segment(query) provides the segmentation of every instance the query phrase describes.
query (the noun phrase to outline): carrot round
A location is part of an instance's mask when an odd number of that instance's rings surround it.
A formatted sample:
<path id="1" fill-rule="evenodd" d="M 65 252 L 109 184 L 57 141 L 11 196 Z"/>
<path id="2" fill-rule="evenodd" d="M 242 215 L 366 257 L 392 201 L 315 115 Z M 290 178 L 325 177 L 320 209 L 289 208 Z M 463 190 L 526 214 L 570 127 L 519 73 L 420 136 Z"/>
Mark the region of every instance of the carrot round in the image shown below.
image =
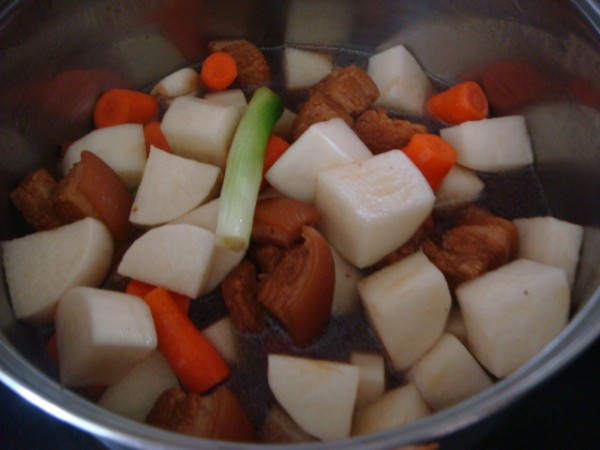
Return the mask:
<path id="1" fill-rule="evenodd" d="M 170 366 L 188 392 L 203 393 L 225 380 L 230 374 L 230 368 L 215 348 L 194 325 L 189 319 L 179 308 L 168 290 L 159 287 L 154 289 L 144 296 L 144 300 L 151 310 L 156 330 L 159 350 L 163 353 Z"/>
<path id="2" fill-rule="evenodd" d="M 275 134 L 271 134 L 267 143 L 267 147 L 265 152 L 263 172 L 263 178 L 261 182 L 261 190 L 265 188 L 269 184 L 264 177 L 264 175 L 285 152 L 291 145 L 284 139 Z"/>
<path id="3" fill-rule="evenodd" d="M 158 105 L 156 99 L 150 95 L 142 92 L 125 89 L 110 89 L 100 96 L 95 106 L 93 115 L 96 128 L 100 128 L 128 123 L 134 123 L 143 124 L 148 122 L 154 118 L 158 111 Z"/>
<path id="4" fill-rule="evenodd" d="M 435 134 L 425 133 L 416 133 L 411 139 L 403 151 L 419 169 L 427 180 L 434 192 L 439 186 L 456 161 L 458 156 L 456 151 L 451 145 Z"/>
<path id="5" fill-rule="evenodd" d="M 465 81 L 433 96 L 427 101 L 427 109 L 432 116 L 448 124 L 459 124 L 467 121 L 484 119 L 488 116 L 489 108 L 487 98 L 482 88 L 476 82 L 470 81 Z"/>
<path id="6" fill-rule="evenodd" d="M 236 62 L 232 56 L 224 52 L 215 52 L 208 56 L 203 62 L 200 73 L 200 80 L 203 85 L 212 90 L 223 90 L 229 87 L 236 78 L 238 74 Z"/>
<path id="7" fill-rule="evenodd" d="M 146 152 L 149 156 L 150 147 L 154 146 L 160 149 L 169 153 L 173 153 L 173 151 L 162 132 L 160 127 L 161 123 L 157 121 L 152 121 L 145 124 L 143 129 L 144 133 L 145 140 L 146 146 Z"/>
<path id="8" fill-rule="evenodd" d="M 138 296 L 143 298 L 151 291 L 157 287 L 155 286 L 135 279 L 131 279 L 127 284 L 125 292 L 129 294 Z M 186 316 L 188 315 L 191 299 L 185 295 L 169 291 L 173 299 L 181 310 Z"/>

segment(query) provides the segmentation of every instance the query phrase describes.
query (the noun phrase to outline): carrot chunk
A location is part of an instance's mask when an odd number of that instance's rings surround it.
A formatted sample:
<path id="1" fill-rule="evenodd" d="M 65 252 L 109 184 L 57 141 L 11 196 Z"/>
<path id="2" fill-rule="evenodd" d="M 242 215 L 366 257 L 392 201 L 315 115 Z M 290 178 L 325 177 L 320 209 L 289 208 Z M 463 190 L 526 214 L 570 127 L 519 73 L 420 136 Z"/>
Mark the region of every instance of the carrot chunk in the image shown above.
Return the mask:
<path id="1" fill-rule="evenodd" d="M 434 117 L 449 124 L 459 124 L 467 121 L 483 119 L 487 117 L 489 112 L 488 101 L 482 88 L 476 83 L 472 81 L 465 81 L 433 96 L 427 101 L 427 107 L 430 114 Z"/>
<path id="2" fill-rule="evenodd" d="M 173 151 L 161 130 L 161 123 L 157 121 L 152 121 L 145 124 L 143 130 L 145 139 L 146 147 L 146 153 L 148 157 L 150 151 L 150 147 L 153 146 L 169 153 L 173 153 Z"/>
<path id="3" fill-rule="evenodd" d="M 182 312 L 168 290 L 159 287 L 154 289 L 144 296 L 144 300 L 151 310 L 156 330 L 158 342 L 158 347 L 185 388 L 190 392 L 203 393 L 225 380 L 230 374 L 230 368 L 212 344 L 193 324 L 189 318 Z"/>
<path id="4" fill-rule="evenodd" d="M 145 93 L 126 89 L 110 89 L 100 96 L 95 106 L 93 115 L 96 128 L 100 128 L 122 124 L 131 123 L 143 124 L 148 122 L 154 118 L 158 111 L 158 105 L 156 99 L 150 95 Z"/>
<path id="5" fill-rule="evenodd" d="M 403 151 L 419 169 L 427 180 L 434 191 L 438 188 L 441 183 L 456 161 L 458 156 L 456 151 L 451 145 L 435 134 L 425 133 L 416 133 L 411 139 Z"/>
<path id="6" fill-rule="evenodd" d="M 200 73 L 200 80 L 203 85 L 212 90 L 223 90 L 228 88 L 236 78 L 238 74 L 236 61 L 232 56 L 224 52 L 215 52 L 208 56 L 203 62 Z"/>
<path id="7" fill-rule="evenodd" d="M 285 152 L 290 146 L 290 145 L 286 140 L 275 134 L 271 134 L 267 143 L 267 147 L 265 153 L 264 161 L 263 176 L 260 189 L 262 190 L 268 186 L 268 182 L 264 177 L 264 175 Z"/>
<path id="8" fill-rule="evenodd" d="M 127 285 L 125 292 L 129 294 L 138 296 L 143 298 L 151 291 L 157 287 L 155 286 L 135 279 L 131 279 Z M 185 295 L 169 291 L 173 299 L 181 310 L 186 316 L 188 315 L 191 299 Z"/>

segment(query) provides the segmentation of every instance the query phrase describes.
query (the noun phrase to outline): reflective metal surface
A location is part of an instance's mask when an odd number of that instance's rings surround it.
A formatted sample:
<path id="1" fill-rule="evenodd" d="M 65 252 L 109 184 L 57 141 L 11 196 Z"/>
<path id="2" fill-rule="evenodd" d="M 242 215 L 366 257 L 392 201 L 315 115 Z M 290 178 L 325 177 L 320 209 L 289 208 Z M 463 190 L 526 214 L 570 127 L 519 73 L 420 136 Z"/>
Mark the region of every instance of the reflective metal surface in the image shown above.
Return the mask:
<path id="1" fill-rule="evenodd" d="M 600 334 L 600 230 L 600 85 L 600 11 L 595 1 L 458 1 L 310 0 L 232 1 L 160 0 L 91 1 L 63 0 L 0 2 L 0 240 L 23 234 L 26 229 L 8 201 L 8 193 L 27 171 L 42 164 L 55 171 L 61 145 L 89 131 L 92 105 L 99 93 L 111 87 L 141 88 L 180 67 L 198 62 L 204 55 L 206 41 L 221 37 L 244 37 L 269 49 L 287 44 L 317 46 L 368 54 L 400 42 L 413 52 L 432 78 L 443 84 L 451 84 L 497 63 L 526 63 L 533 73 L 541 74 L 547 90 L 514 110 L 525 115 L 532 136 L 540 185 L 549 210 L 556 217 L 586 226 L 582 257 L 574 295 L 576 315 L 564 331 L 532 361 L 479 396 L 401 429 L 342 441 L 320 444 L 320 448 L 392 448 L 410 443 L 436 440 L 489 418 L 566 365 Z M 134 448 L 231 448 L 235 446 L 167 433 L 115 416 L 69 392 L 44 374 L 38 335 L 14 320 L 4 284 L 0 290 L 0 380 L 45 411 L 116 445 Z M 314 448 L 308 444 L 285 448 Z M 519 201 L 516 187 L 513 200 Z"/>

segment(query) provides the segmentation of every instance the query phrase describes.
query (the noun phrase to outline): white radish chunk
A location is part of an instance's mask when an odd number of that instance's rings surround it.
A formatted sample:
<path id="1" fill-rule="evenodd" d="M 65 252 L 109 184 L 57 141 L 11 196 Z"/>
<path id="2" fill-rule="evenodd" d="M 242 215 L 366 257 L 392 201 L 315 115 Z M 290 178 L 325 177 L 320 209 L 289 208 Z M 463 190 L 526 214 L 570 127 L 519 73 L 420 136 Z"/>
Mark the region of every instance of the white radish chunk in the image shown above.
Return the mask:
<path id="1" fill-rule="evenodd" d="M 284 64 L 286 85 L 287 89 L 301 89 L 310 87 L 326 76 L 330 74 L 333 68 L 332 59 L 330 54 L 320 53 L 312 51 L 286 47 L 284 50 Z"/>
<path id="2" fill-rule="evenodd" d="M 335 118 L 324 122 L 319 122 L 309 127 L 286 151 L 267 172 L 265 176 L 270 185 L 285 195 L 309 204 L 313 203 L 315 195 L 315 178 L 317 174 L 321 170 L 371 158 L 372 154 L 366 146 L 354 132 L 342 119 Z"/>
<path id="3" fill-rule="evenodd" d="M 465 282 L 457 288 L 456 293 L 467 332 L 469 350 L 485 368 L 497 377 L 505 377 L 523 365 L 551 341 L 563 328 L 567 323 L 570 303 L 569 287 L 565 273 L 562 269 L 523 259 L 518 259 L 471 281 Z"/>
<path id="4" fill-rule="evenodd" d="M 207 327 L 202 330 L 202 334 L 210 341 L 227 363 L 234 366 L 238 361 L 239 344 L 236 332 L 232 321 L 230 317 L 226 316 Z"/>
<path id="5" fill-rule="evenodd" d="M 246 108 L 248 104 L 247 100 L 244 93 L 241 89 L 231 89 L 229 90 L 219 91 L 213 92 L 209 92 L 204 95 L 204 98 L 217 104 L 224 106 L 232 106 L 237 108 L 241 114 Z"/>
<path id="6" fill-rule="evenodd" d="M 233 106 L 224 106 L 213 101 L 185 96 L 174 100 L 165 114 L 161 123 L 161 129 L 167 141 L 176 155 L 218 166 L 224 168 L 229 148 L 235 131 L 241 117 L 239 109 Z"/>
<path id="7" fill-rule="evenodd" d="M 66 175 L 76 163 L 80 161 L 82 151 L 87 150 L 92 152 L 109 165 L 123 181 L 129 189 L 135 189 L 140 183 L 146 162 L 146 147 L 143 126 L 138 124 L 125 124 L 96 129 L 71 144 L 67 149 L 63 158 L 62 165 L 63 174 Z"/>
<path id="8" fill-rule="evenodd" d="M 414 384 L 410 383 L 386 392 L 376 401 L 360 409 L 356 414 L 352 434 L 359 435 L 377 432 L 393 428 L 397 428 L 425 417 L 431 414 L 431 411 L 421 396 Z"/>
<path id="9" fill-rule="evenodd" d="M 359 379 L 359 369 L 349 364 L 323 360 L 316 360 L 300 357 L 271 354 L 268 358 L 268 383 L 277 401 L 300 426 L 305 432 L 322 440 L 336 439 L 348 437 L 351 431 L 352 419 Z"/>
<path id="10" fill-rule="evenodd" d="M 297 114 L 285 107 L 281 116 L 274 125 L 273 128 L 272 133 L 277 135 L 285 139 L 289 140 L 291 139 L 293 124 Z"/>
<path id="11" fill-rule="evenodd" d="M 435 210 L 457 207 L 478 199 L 485 186 L 482 180 L 473 171 L 455 164 L 448 173 L 436 191 L 436 200 L 434 206 Z"/>
<path id="12" fill-rule="evenodd" d="M 315 205 L 323 217 L 319 227 L 332 245 L 351 263 L 359 268 L 364 268 L 377 262 L 406 242 L 414 233 L 432 210 L 435 197 L 428 183 L 419 170 L 402 151 L 392 150 L 373 157 L 367 160 L 323 170 L 318 173 Z"/>
<path id="13" fill-rule="evenodd" d="M 93 218 L 88 218 L 51 230 L 38 232 L 19 238 L 1 243 L 2 259 L 14 313 L 16 318 L 34 326 L 48 325 L 53 321 L 56 308 L 60 298 L 66 291 L 77 286 L 95 287 L 101 284 L 109 271 L 114 249 L 113 239 L 105 224 Z"/>
<path id="14" fill-rule="evenodd" d="M 170 221 L 169 223 L 174 224 L 178 223 L 181 224 L 188 224 L 200 227 L 208 230 L 214 233 L 215 232 L 218 218 L 219 202 L 219 198 L 216 198 L 203 204 L 184 214 Z"/>
<path id="15" fill-rule="evenodd" d="M 363 276 L 362 272 L 343 258 L 335 248 L 331 246 L 330 247 L 334 261 L 335 271 L 335 278 L 334 295 L 331 315 L 338 316 L 353 311 L 359 306 L 360 300 L 356 286 L 358 282 Z"/>
<path id="16" fill-rule="evenodd" d="M 119 292 L 85 287 L 77 287 L 68 291 L 60 300 L 56 315 L 56 331 L 59 360 L 60 383 L 70 386 L 112 385 L 125 376 L 134 366 L 152 353 L 156 349 L 157 339 L 151 312 L 147 305 L 139 297 Z"/>
<path id="17" fill-rule="evenodd" d="M 137 364 L 122 378 L 116 383 L 106 389 L 98 401 L 99 405 L 113 412 L 137 421 L 144 422 L 158 397 L 167 389 L 179 387 L 179 381 L 163 355 L 156 349 L 147 357 Z"/>
<path id="18" fill-rule="evenodd" d="M 456 149 L 458 156 L 457 163 L 473 170 L 484 172 L 500 172 L 523 168 L 533 163 L 533 154 L 530 140 L 524 116 L 514 115 L 509 116 L 465 122 L 459 125 L 445 128 L 440 131 L 440 136 Z"/>
<path id="19" fill-rule="evenodd" d="M 375 102 L 375 106 L 415 115 L 421 115 L 424 110 L 425 103 L 431 89 L 429 79 L 413 55 L 403 45 L 398 45 L 373 55 L 369 59 L 367 72 L 376 84 L 381 94 Z"/>
<path id="20" fill-rule="evenodd" d="M 550 216 L 544 217 L 520 218 L 513 221 L 517 227 L 519 235 L 519 249 L 518 256 L 527 259 L 563 269 L 566 273 L 569 286 L 572 287 L 575 279 L 583 233 L 583 226 L 560 220 Z"/>
<path id="21" fill-rule="evenodd" d="M 160 96 L 170 99 L 187 95 L 195 95 L 198 89 L 198 74 L 194 69 L 186 67 L 178 70 L 168 75 L 156 84 L 151 91 L 151 95 Z"/>
<path id="22" fill-rule="evenodd" d="M 219 167 L 174 155 L 151 146 L 149 156 L 140 185 L 136 194 L 129 218 L 134 225 L 145 227 L 151 227 L 163 224 L 190 211 L 206 201 L 216 192 L 219 176 L 222 171 Z"/>
<path id="23" fill-rule="evenodd" d="M 150 230 L 134 241 L 125 253 L 116 271 L 121 275 L 129 277 L 185 295 L 193 299 L 198 297 L 204 291 L 212 262 L 215 244 L 214 234 L 201 228 L 185 224 L 168 224 Z"/>
<path id="24" fill-rule="evenodd" d="M 423 398 L 430 408 L 435 411 L 450 407 L 484 390 L 492 385 L 493 381 L 467 349 L 456 337 L 450 334 L 444 334 L 409 370 L 408 377 L 417 387 Z"/>
<path id="25" fill-rule="evenodd" d="M 442 335 L 451 305 L 451 297 L 445 277 L 428 259 L 422 252 L 417 252 L 362 279 L 357 285 L 368 319 L 386 351 L 395 369 L 401 371 L 408 368 Z"/>
<path id="26" fill-rule="evenodd" d="M 383 394 L 385 390 L 385 361 L 383 356 L 377 353 L 357 352 L 352 352 L 350 356 L 349 362 L 359 368 L 359 382 L 356 403 L 356 407 L 359 408 L 380 398 Z"/>

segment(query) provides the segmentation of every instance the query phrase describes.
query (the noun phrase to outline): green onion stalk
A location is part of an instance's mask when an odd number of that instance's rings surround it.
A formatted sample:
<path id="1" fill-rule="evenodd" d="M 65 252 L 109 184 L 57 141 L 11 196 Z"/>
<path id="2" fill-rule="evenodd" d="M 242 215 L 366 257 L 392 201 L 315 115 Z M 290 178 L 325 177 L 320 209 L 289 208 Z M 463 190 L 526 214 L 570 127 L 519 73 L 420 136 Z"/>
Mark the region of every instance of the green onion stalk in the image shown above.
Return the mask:
<path id="1" fill-rule="evenodd" d="M 236 130 L 228 156 L 220 199 L 217 225 L 216 230 L 216 244 L 229 249 L 240 251 L 247 249 L 249 244 L 257 198 L 263 174 L 264 158 L 268 140 L 274 125 L 281 115 L 283 110 L 282 100 L 272 91 L 266 87 L 261 87 L 255 91 L 244 113 Z"/>

